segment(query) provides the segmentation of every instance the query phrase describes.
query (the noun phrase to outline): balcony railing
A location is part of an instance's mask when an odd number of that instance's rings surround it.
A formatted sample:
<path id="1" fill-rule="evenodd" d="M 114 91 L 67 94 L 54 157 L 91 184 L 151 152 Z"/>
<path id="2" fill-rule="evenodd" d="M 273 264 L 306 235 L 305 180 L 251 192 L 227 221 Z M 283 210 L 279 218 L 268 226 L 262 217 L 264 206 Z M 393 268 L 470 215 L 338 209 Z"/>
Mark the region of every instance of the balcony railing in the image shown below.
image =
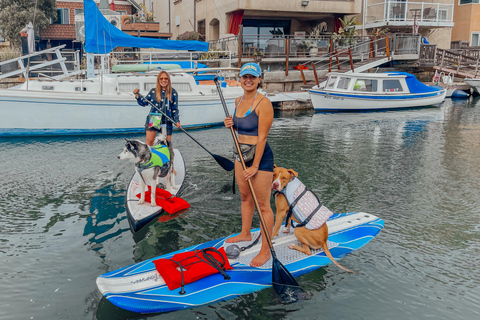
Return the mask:
<path id="1" fill-rule="evenodd" d="M 368 5 L 365 17 L 365 27 L 381 27 L 389 25 L 396 26 L 411 26 L 416 22 L 420 26 L 428 26 L 453 27 L 453 12 L 454 4 L 420 2 L 386 1 L 385 2 Z"/>
<path id="2" fill-rule="evenodd" d="M 242 40 L 240 44 L 237 36 L 210 41 L 210 51 L 223 51 L 230 52 L 232 57 L 237 57 L 240 53 L 242 58 L 284 58 L 288 56 L 290 58 L 307 58 L 320 56 L 326 53 L 350 47 L 354 55 L 359 55 L 364 52 L 369 48 L 371 37 L 354 36 L 348 37 L 344 37 L 328 35 L 324 35 L 317 37 L 301 37 L 290 35 L 273 36 L 253 35 L 243 35 Z M 395 34 L 390 41 L 391 50 L 398 54 L 404 54 L 409 53 L 418 54 L 420 44 L 418 35 L 408 34 Z M 385 45 L 379 44 L 380 48 Z"/>

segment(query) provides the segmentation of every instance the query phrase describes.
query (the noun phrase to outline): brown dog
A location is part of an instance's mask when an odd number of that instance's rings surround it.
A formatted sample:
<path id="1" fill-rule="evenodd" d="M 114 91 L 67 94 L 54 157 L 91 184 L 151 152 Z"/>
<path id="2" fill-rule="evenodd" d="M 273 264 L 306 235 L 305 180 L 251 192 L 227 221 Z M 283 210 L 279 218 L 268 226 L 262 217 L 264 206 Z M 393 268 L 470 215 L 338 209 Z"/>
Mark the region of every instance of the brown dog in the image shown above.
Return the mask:
<path id="1" fill-rule="evenodd" d="M 329 259 L 340 268 L 349 272 L 353 272 L 343 267 L 337 262 L 333 258 L 327 246 L 328 228 L 325 222 L 332 213 L 325 206 L 321 206 L 321 208 L 317 211 L 319 215 L 314 217 L 305 225 L 294 229 L 294 233 L 296 237 L 302 245 L 302 247 L 294 244 L 288 248 L 297 250 L 308 255 L 312 254 L 311 249 L 318 249 L 322 248 Z M 274 166 L 273 176 L 272 189 L 279 192 L 288 192 L 293 194 L 292 190 L 287 190 L 286 187 L 294 178 L 298 177 L 298 173 L 293 170 Z M 273 237 L 277 236 L 283 222 L 289 210 L 289 204 L 285 195 L 278 192 L 275 200 L 276 212 L 275 224 L 273 232 Z M 316 207 L 319 205 L 318 200 L 311 192 L 309 198 L 315 202 L 312 206 Z M 305 187 L 298 179 L 295 179 L 295 186 L 299 186 L 302 192 Z M 291 217 L 296 223 L 301 223 L 295 215 L 295 210 Z M 291 221 L 282 232 L 287 233 L 290 231 Z M 308 205 L 302 204 L 303 207 L 308 207 Z M 298 194 L 299 192 L 294 193 Z"/>

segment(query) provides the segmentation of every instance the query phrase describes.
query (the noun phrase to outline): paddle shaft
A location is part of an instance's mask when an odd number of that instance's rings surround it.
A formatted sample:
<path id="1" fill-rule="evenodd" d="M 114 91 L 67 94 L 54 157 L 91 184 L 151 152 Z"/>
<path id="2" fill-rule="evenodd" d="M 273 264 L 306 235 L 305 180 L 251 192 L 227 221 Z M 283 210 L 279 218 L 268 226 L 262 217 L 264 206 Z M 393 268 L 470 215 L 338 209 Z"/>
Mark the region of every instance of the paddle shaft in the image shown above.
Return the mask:
<path id="1" fill-rule="evenodd" d="M 186 130 L 181 127 L 179 127 L 177 128 L 181 130 L 195 142 L 207 152 L 213 156 L 213 154 L 208 150 L 199 142 L 189 134 Z M 164 113 L 157 109 L 158 113 L 162 114 L 165 118 L 171 122 L 176 125 L 176 122 Z M 147 99 L 145 99 L 149 104 L 155 107 L 152 102 Z M 140 93 L 139 95 L 141 96 Z"/>
<path id="2" fill-rule="evenodd" d="M 251 179 L 248 179 L 247 182 L 249 186 L 256 208 L 260 218 L 261 226 L 266 236 L 267 242 L 272 252 L 274 249 L 270 236 L 270 232 L 269 232 L 258 202 L 253 186 Z M 244 171 L 247 169 L 245 164 L 237 137 L 232 126 L 228 129 L 230 129 L 236 148 L 238 152 L 241 164 Z M 217 88 L 226 116 L 229 117 L 230 115 L 226 105 L 226 104 L 217 76 L 213 79 L 216 84 Z"/>

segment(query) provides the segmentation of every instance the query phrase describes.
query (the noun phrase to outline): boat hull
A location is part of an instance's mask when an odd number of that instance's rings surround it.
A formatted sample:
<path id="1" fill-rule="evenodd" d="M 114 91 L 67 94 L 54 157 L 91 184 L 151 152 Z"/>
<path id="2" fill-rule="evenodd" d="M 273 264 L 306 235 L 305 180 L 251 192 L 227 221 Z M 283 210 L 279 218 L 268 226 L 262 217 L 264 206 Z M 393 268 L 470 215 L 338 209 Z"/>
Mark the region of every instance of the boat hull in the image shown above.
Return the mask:
<path id="1" fill-rule="evenodd" d="M 464 82 L 472 88 L 478 93 L 480 93 L 480 79 L 464 79 Z"/>
<path id="2" fill-rule="evenodd" d="M 444 101 L 447 91 L 443 89 L 438 91 L 419 94 L 365 94 L 345 93 L 322 90 L 310 90 L 311 99 L 313 106 L 316 111 L 336 111 L 371 110 L 394 109 L 420 107 L 434 105 L 438 104 Z"/>
<path id="3" fill-rule="evenodd" d="M 128 133 L 144 132 L 145 121 L 151 107 L 140 107 L 131 95 L 90 95 L 79 93 L 56 93 L 15 90 L 7 90 L 0 90 L 0 136 L 30 136 Z M 187 128 L 196 128 L 223 124 L 224 114 L 222 105 L 218 96 L 187 96 L 182 98 L 179 94 L 179 108 L 182 127 Z M 234 97 L 226 98 L 227 105 L 230 112 L 234 111 Z"/>

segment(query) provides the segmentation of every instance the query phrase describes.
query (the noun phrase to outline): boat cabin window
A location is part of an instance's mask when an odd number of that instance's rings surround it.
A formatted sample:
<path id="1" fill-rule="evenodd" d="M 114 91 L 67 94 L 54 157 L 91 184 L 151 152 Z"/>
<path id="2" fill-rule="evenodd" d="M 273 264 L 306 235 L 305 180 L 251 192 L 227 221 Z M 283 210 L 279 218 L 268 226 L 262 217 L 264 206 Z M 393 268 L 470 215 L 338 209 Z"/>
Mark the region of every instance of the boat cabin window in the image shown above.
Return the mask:
<path id="1" fill-rule="evenodd" d="M 329 77 L 326 87 L 328 89 L 333 89 L 334 86 L 337 78 L 336 76 L 333 76 Z"/>
<path id="2" fill-rule="evenodd" d="M 349 77 L 340 77 L 338 82 L 337 89 L 342 89 L 347 90 L 350 84 L 351 80 L 351 78 Z"/>
<path id="3" fill-rule="evenodd" d="M 357 79 L 354 85 L 353 89 L 354 91 L 371 92 L 376 92 L 377 90 L 377 80 L 367 79 Z"/>
<path id="4" fill-rule="evenodd" d="M 383 91 L 386 92 L 402 92 L 403 90 L 400 81 L 397 79 L 394 79 L 390 80 L 383 80 Z"/>
<path id="5" fill-rule="evenodd" d="M 128 93 L 132 92 L 135 88 L 139 88 L 139 83 L 119 83 L 118 86 L 118 90 L 121 92 L 128 92 Z"/>
<path id="6" fill-rule="evenodd" d="M 192 92 L 192 89 L 189 83 L 172 83 L 172 87 L 178 92 Z"/>
<path id="7" fill-rule="evenodd" d="M 144 83 L 144 88 L 145 92 L 149 92 L 152 89 L 156 87 L 156 83 Z"/>
<path id="8" fill-rule="evenodd" d="M 42 90 L 54 91 L 52 90 L 54 90 L 54 86 L 42 86 Z"/>

